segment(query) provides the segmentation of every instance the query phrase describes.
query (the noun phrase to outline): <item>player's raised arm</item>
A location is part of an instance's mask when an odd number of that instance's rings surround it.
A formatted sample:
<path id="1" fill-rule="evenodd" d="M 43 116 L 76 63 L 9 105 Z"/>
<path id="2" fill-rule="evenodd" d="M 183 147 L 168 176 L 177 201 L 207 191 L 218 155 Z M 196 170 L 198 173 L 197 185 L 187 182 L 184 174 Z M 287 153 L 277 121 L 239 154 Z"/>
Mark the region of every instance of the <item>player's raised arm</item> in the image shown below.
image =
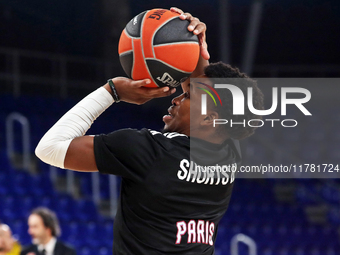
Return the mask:
<path id="1" fill-rule="evenodd" d="M 169 87 L 157 88 L 148 88 L 142 87 L 150 82 L 148 79 L 137 81 L 122 77 L 118 77 L 93 92 L 83 99 L 63 116 L 43 137 L 36 148 L 35 152 L 38 158 L 47 163 L 62 168 L 81 171 L 97 171 L 93 146 L 93 136 L 84 136 L 92 124 L 94 120 L 116 101 L 123 101 L 135 104 L 142 104 L 154 98 L 167 96 L 175 92 L 175 89 L 169 89 Z"/>

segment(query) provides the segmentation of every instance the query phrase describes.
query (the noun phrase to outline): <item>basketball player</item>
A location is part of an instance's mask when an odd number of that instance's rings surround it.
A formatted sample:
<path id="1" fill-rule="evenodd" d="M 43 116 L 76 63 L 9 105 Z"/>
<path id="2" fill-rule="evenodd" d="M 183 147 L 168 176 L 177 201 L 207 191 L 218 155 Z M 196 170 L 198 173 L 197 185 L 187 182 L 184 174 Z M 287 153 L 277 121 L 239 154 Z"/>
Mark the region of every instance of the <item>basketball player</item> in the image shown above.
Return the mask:
<path id="1" fill-rule="evenodd" d="M 195 83 L 190 83 L 188 79 L 181 84 L 184 93 L 172 99 L 172 103 L 163 119 L 165 126 L 163 132 L 146 129 L 139 130 L 129 129 L 119 130 L 106 135 L 84 136 L 94 120 L 119 97 L 121 101 L 137 104 L 142 104 L 153 98 L 171 95 L 176 89 L 162 88 L 144 88 L 149 80 L 134 81 L 123 77 L 113 78 L 114 88 L 107 84 L 88 95 L 62 117 L 43 137 L 36 148 L 36 155 L 45 162 L 58 167 L 74 170 L 118 175 L 122 177 L 120 200 L 114 226 L 114 235 L 113 254 L 146 254 L 150 255 L 159 254 L 214 254 L 214 245 L 219 221 L 227 210 L 234 180 L 233 172 L 218 172 L 217 169 L 226 166 L 235 166 L 241 162 L 238 139 L 244 138 L 255 132 L 253 127 L 239 128 L 213 127 L 214 119 L 221 118 L 219 109 L 209 100 L 206 115 L 201 115 L 199 105 L 190 103 L 200 99 L 202 92 Z M 205 39 L 206 25 L 197 19 L 177 8 L 170 9 L 180 14 L 181 19 L 191 21 L 188 30 L 199 36 L 200 42 L 201 56 L 196 69 L 190 77 L 200 77 L 204 83 L 212 85 L 210 78 L 219 77 L 246 78 L 247 83 L 241 88 L 244 92 L 249 86 L 253 88 L 254 108 L 261 109 L 263 103 L 262 94 L 255 82 L 248 78 L 237 69 L 222 63 L 208 64 L 209 55 Z M 247 111 L 244 117 L 248 119 L 259 118 Z M 231 95 L 227 94 L 222 100 L 231 100 Z M 112 116 L 112 122 L 119 121 Z"/>

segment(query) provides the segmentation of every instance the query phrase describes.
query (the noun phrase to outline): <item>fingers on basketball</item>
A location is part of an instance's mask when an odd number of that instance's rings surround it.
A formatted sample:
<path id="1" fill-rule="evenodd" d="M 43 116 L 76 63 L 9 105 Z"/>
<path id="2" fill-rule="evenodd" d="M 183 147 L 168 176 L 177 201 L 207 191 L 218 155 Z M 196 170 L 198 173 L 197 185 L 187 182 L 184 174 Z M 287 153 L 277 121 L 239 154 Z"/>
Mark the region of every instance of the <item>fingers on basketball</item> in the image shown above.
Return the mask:
<path id="1" fill-rule="evenodd" d="M 182 14 L 184 13 L 182 10 L 176 7 L 171 7 L 170 10 L 177 13 L 181 15 Z"/>

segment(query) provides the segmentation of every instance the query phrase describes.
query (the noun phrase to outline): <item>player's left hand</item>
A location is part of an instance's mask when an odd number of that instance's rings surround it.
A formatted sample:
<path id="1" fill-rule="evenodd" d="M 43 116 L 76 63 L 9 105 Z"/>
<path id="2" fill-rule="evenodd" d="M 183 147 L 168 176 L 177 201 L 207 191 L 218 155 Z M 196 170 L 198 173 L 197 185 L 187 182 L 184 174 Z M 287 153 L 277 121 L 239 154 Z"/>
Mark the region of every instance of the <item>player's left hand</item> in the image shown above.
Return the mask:
<path id="1" fill-rule="evenodd" d="M 206 36 L 206 30 L 207 28 L 205 23 L 201 22 L 198 18 L 194 17 L 189 13 L 187 12 L 185 13 L 180 9 L 176 7 L 171 7 L 170 9 L 171 11 L 179 14 L 180 19 L 184 20 L 188 20 L 190 23 L 188 27 L 188 30 L 192 32 L 196 35 L 197 35 L 199 39 L 200 49 L 201 56 L 206 60 L 209 60 L 210 56 L 210 55 L 207 49 Z"/>
<path id="2" fill-rule="evenodd" d="M 149 79 L 139 80 L 134 80 L 124 77 L 117 77 L 112 79 L 116 89 L 117 93 L 120 98 L 120 100 L 129 103 L 141 105 L 154 98 L 164 97 L 172 94 L 177 90 L 174 88 L 169 88 L 167 85 L 166 87 L 154 88 L 144 87 L 151 82 Z M 111 93 L 111 89 L 107 83 L 104 87 Z"/>

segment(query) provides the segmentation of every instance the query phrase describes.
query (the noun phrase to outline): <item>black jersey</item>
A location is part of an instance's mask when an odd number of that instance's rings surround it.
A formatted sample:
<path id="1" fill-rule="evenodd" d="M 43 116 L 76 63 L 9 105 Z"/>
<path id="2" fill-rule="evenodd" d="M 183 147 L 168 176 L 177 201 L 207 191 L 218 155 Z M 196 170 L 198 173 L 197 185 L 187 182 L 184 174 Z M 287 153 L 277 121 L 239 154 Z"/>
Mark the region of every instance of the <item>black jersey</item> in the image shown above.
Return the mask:
<path id="1" fill-rule="evenodd" d="M 124 129 L 105 135 L 99 135 L 94 137 L 94 149 L 97 166 L 101 173 L 118 175 L 122 177 L 120 199 L 117 213 L 114 223 L 114 235 L 113 254 L 117 255 L 124 254 L 146 254 L 150 255 L 157 254 L 202 254 L 209 255 L 214 254 L 214 245 L 218 224 L 228 207 L 234 179 L 233 171 L 228 170 L 227 166 L 235 167 L 240 159 L 236 141 L 228 140 L 221 145 L 213 144 L 177 133 L 162 133 L 146 129 L 139 130 L 129 129 Z"/>

